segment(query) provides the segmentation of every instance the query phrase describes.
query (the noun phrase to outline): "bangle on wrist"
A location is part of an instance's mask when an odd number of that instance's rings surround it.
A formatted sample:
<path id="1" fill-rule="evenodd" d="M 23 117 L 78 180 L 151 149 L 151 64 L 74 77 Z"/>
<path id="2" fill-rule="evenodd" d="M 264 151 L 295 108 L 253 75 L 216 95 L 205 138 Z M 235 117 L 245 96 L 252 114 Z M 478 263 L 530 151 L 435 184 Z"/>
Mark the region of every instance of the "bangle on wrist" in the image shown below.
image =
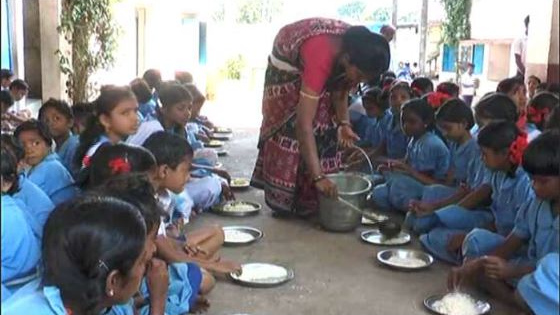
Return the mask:
<path id="1" fill-rule="evenodd" d="M 351 126 L 350 122 L 346 120 L 343 120 L 339 122 L 337 128 L 339 128 L 343 126 L 349 126 L 349 127 Z"/>
<path id="2" fill-rule="evenodd" d="M 314 184 L 315 184 L 323 179 L 327 178 L 324 176 L 326 175 L 322 175 L 323 174 L 313 177 L 312 181 L 313 183 Z"/>

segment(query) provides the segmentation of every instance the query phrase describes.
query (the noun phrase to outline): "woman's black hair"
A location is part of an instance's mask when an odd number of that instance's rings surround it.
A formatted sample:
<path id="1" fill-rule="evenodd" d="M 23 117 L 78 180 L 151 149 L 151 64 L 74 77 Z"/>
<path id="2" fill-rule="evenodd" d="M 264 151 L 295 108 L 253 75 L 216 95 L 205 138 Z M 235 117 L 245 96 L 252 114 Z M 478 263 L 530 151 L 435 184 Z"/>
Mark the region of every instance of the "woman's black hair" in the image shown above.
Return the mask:
<path id="1" fill-rule="evenodd" d="M 145 103 L 151 100 L 152 98 L 152 94 L 150 88 L 144 79 L 140 78 L 137 78 L 130 82 L 130 86 L 137 99 L 139 103 Z"/>
<path id="2" fill-rule="evenodd" d="M 67 102 L 63 100 L 59 100 L 52 98 L 50 98 L 43 104 L 39 110 L 38 117 L 39 120 L 43 120 L 43 116 L 45 115 L 45 111 L 49 108 L 51 108 L 55 110 L 61 114 L 66 118 L 71 121 L 74 117 L 72 110 L 70 106 Z"/>
<path id="3" fill-rule="evenodd" d="M 444 102 L 442 106 L 437 110 L 435 118 L 436 118 L 436 121 L 442 121 L 456 123 L 465 123 L 466 130 L 470 130 L 474 125 L 474 119 L 473 114 L 471 109 L 465 102 L 457 98 L 453 98 L 455 99 L 450 99 Z"/>
<path id="4" fill-rule="evenodd" d="M 552 111 L 552 112 L 548 118 L 544 128 L 546 130 L 560 130 L 560 106 L 556 106 Z"/>
<path id="5" fill-rule="evenodd" d="M 540 78 L 535 75 L 530 75 L 528 79 L 531 80 L 529 79 L 533 79 L 537 81 L 537 84 L 541 84 L 542 82 Z"/>
<path id="6" fill-rule="evenodd" d="M 560 106 L 560 100 L 556 95 L 549 92 L 541 92 L 536 94 L 533 98 L 530 99 L 528 105 L 529 111 L 528 116 L 528 120 L 532 122 L 536 125 L 539 130 L 543 130 L 545 125 L 546 121 L 539 115 L 538 119 L 535 119 L 531 114 L 531 108 L 538 110 L 546 110 L 551 111 L 556 107 Z"/>
<path id="7" fill-rule="evenodd" d="M 513 77 L 511 78 L 507 78 L 499 82 L 496 91 L 497 92 L 508 94 L 514 92 L 520 86 L 524 86 L 525 84 L 522 78 L 517 77 Z"/>
<path id="8" fill-rule="evenodd" d="M 522 165 L 524 170 L 531 175 L 552 176 L 560 176 L 560 130 L 555 130 L 553 131 L 547 131 L 541 134 L 530 142 L 523 155 Z"/>
<path id="9" fill-rule="evenodd" d="M 436 88 L 436 92 L 439 92 L 444 93 L 450 95 L 455 98 L 458 98 L 460 89 L 458 85 L 452 82 L 443 82 L 439 84 L 438 84 Z"/>
<path id="10" fill-rule="evenodd" d="M 488 119 L 495 120 L 500 120 L 514 122 L 518 120 L 519 116 L 517 108 L 514 102 L 510 97 L 503 93 L 489 93 L 480 100 L 475 107 L 475 116 Z"/>
<path id="11" fill-rule="evenodd" d="M 101 185 L 110 178 L 117 175 L 129 173 L 145 173 L 153 170 L 156 166 L 156 161 L 153 155 L 147 150 L 142 147 L 123 144 L 107 144 L 99 148 L 92 157 L 88 171 L 89 183 L 88 187 L 93 188 Z"/>
<path id="12" fill-rule="evenodd" d="M 6 110 L 14 104 L 14 102 L 13 98 L 9 92 L 10 91 L 5 90 L 1 90 L 3 91 L 0 91 L 0 101 L 3 105 L 2 109 L 3 111 Z"/>
<path id="13" fill-rule="evenodd" d="M 489 148 L 497 152 L 505 149 L 509 149 L 510 145 L 517 139 L 521 132 L 518 128 L 514 122 L 508 121 L 502 121 L 498 122 L 493 122 L 482 128 L 478 134 L 478 144 L 482 147 Z"/>
<path id="14" fill-rule="evenodd" d="M 53 140 L 48 128 L 44 123 L 38 120 L 34 119 L 30 119 L 22 123 L 15 129 L 14 133 L 14 137 L 19 139 L 19 135 L 23 132 L 28 131 L 35 131 L 46 143 L 48 147 L 52 147 Z"/>
<path id="15" fill-rule="evenodd" d="M 181 102 L 187 101 L 192 102 L 193 100 L 192 96 L 186 87 L 178 83 L 172 81 L 170 82 L 166 82 L 162 83 L 158 92 L 159 98 L 163 108 L 175 105 Z"/>
<path id="16" fill-rule="evenodd" d="M 373 105 L 383 111 L 389 108 L 389 103 L 387 99 L 388 98 L 384 98 L 383 90 L 377 87 L 373 87 L 368 89 L 364 92 L 364 93 L 362 97 L 362 102 L 364 105 L 366 101 L 371 100 Z"/>
<path id="17" fill-rule="evenodd" d="M 111 272 L 116 270 L 124 277 L 129 277 L 131 270 L 144 251 L 146 239 L 146 227 L 143 219 L 137 207 L 118 198 L 103 196 L 86 196 L 58 205 L 50 215 L 45 225 L 42 243 L 42 257 L 44 269 L 43 278 L 43 286 L 54 286 L 58 288 L 65 303 L 73 308 L 74 313 L 90 315 L 99 314 L 101 303 L 105 296 L 107 277 Z"/>
<path id="18" fill-rule="evenodd" d="M 143 79 L 145 80 L 149 87 L 154 89 L 159 90 L 160 85 L 162 82 L 161 72 L 159 70 L 155 69 L 149 69 L 145 71 L 143 75 Z"/>
<path id="19" fill-rule="evenodd" d="M 176 71 L 175 74 L 175 80 L 179 82 L 181 84 L 193 84 L 194 81 L 193 76 L 190 72 L 186 71 Z"/>
<path id="20" fill-rule="evenodd" d="M 412 81 L 411 85 L 411 89 L 412 89 L 415 96 L 416 97 L 420 97 L 426 94 L 434 91 L 434 87 L 433 83 L 429 78 L 425 77 L 417 77 Z M 416 92 L 421 90 L 421 93 Z"/>
<path id="21" fill-rule="evenodd" d="M 105 128 L 101 124 L 99 119 L 101 115 L 110 116 L 112 111 L 122 102 L 129 99 L 135 99 L 135 96 L 132 91 L 128 86 L 119 87 L 119 86 L 103 87 L 99 96 L 93 103 L 94 113 L 87 122 L 86 127 L 80 136 L 80 143 L 77 149 L 74 158 L 74 165 L 79 168 L 81 167 L 83 158 L 91 146 L 94 145 L 105 132 Z"/>
<path id="22" fill-rule="evenodd" d="M 143 144 L 143 147 L 150 151 L 154 156 L 158 166 L 166 165 L 172 169 L 176 169 L 178 165 L 187 159 L 192 159 L 193 155 L 193 151 L 187 140 L 183 137 L 164 131 L 160 131 L 150 135 Z"/>
<path id="23" fill-rule="evenodd" d="M 1 172 L 2 180 L 12 182 L 12 186 L 10 188 L 7 192 L 8 195 L 12 195 L 19 190 L 18 180 L 17 161 L 14 155 L 10 151 L 3 147 L 2 146 L 0 156 L 1 154 Z"/>
<path id="24" fill-rule="evenodd" d="M 183 84 L 190 94 L 192 98 L 193 102 L 204 102 L 206 99 L 200 90 L 194 84 L 190 83 L 185 83 L 187 84 Z"/>
<path id="25" fill-rule="evenodd" d="M 355 66 L 361 71 L 372 78 L 379 78 L 381 74 L 389 68 L 390 58 L 390 51 L 388 41 L 381 35 L 370 31 L 364 26 L 352 26 L 342 35 L 342 46 L 341 50 L 349 56 L 349 63 Z"/>
<path id="26" fill-rule="evenodd" d="M 8 150 L 15 158 L 17 163 L 20 163 L 18 162 L 24 159 L 25 153 L 24 149 L 19 142 L 13 135 L 7 134 L 1 134 L 0 138 L 1 140 L 1 147 L 4 149 Z"/>
<path id="27" fill-rule="evenodd" d="M 156 192 L 147 175 L 140 173 L 127 173 L 110 178 L 94 192 L 102 195 L 111 196 L 122 199 L 136 206 L 140 211 L 145 221 L 146 229 L 148 233 L 158 227 L 162 216 L 166 215 L 159 205 L 155 196 Z"/>
<path id="28" fill-rule="evenodd" d="M 401 112 L 409 110 L 415 113 L 425 124 L 427 130 L 431 131 L 435 129 L 435 118 L 434 109 L 423 99 L 416 98 L 418 99 L 412 99 L 404 103 L 401 108 Z"/>

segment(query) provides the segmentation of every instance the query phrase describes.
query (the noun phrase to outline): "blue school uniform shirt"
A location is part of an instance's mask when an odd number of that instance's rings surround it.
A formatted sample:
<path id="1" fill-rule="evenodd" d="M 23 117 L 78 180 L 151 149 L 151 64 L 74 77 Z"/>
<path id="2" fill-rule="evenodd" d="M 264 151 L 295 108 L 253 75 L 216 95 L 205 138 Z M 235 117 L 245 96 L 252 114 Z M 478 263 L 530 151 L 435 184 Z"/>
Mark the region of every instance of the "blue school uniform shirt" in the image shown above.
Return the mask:
<path id="1" fill-rule="evenodd" d="M 550 202 L 536 197 L 525 203 L 518 213 L 515 222 L 515 226 L 512 233 L 518 237 L 528 242 L 527 255 L 530 260 L 535 263 L 549 253 L 560 251 L 559 216 L 554 214 Z"/>
<path id="2" fill-rule="evenodd" d="M 476 139 L 472 138 L 466 142 L 460 145 L 455 142 L 451 142 L 449 146 L 450 156 L 450 170 L 453 170 L 454 184 L 457 185 L 466 182 L 469 175 L 469 163 L 478 157 L 480 153 Z"/>
<path id="3" fill-rule="evenodd" d="M 66 315 L 67 312 L 63 302 L 60 290 L 55 286 L 41 286 L 42 279 L 37 279 L 28 284 L 2 304 L 2 315 L 17 315 L 21 314 L 30 315 Z M 109 315 L 134 315 L 132 299 L 125 304 L 112 306 L 110 309 L 101 311 L 100 314 Z"/>
<path id="4" fill-rule="evenodd" d="M 400 113 L 393 113 L 391 119 L 388 119 L 388 123 L 380 128 L 382 128 L 383 140 L 385 140 L 386 146 L 387 157 L 393 159 L 401 159 L 405 157 L 409 140 L 409 138 L 405 136 L 402 130 L 400 122 Z"/>
<path id="5" fill-rule="evenodd" d="M 23 174 L 20 174 L 18 182 L 20 189 L 12 196 L 18 205 L 24 212 L 26 214 L 27 220 L 35 235 L 41 239 L 43 232 L 43 228 L 49 215 L 55 207 L 54 203 L 51 200 L 46 193 L 31 181 Z"/>
<path id="6" fill-rule="evenodd" d="M 26 172 L 27 177 L 47 194 L 54 204 L 57 205 L 70 199 L 77 195 L 78 191 L 74 184 L 74 180 L 66 168 L 61 163 L 57 154 L 55 153 L 51 153 L 44 158 L 40 163 L 28 170 Z"/>
<path id="7" fill-rule="evenodd" d="M 77 135 L 70 134 L 67 140 L 60 146 L 56 148 L 56 152 L 58 155 L 62 163 L 72 175 L 75 175 L 78 170 L 74 167 L 74 158 L 75 154 L 80 142 L 79 140 L 79 136 Z"/>
<path id="8" fill-rule="evenodd" d="M 526 202 L 534 197 L 530 179 L 526 172 L 520 167 L 518 167 L 512 177 L 504 172 L 493 172 L 491 179 L 492 195 L 491 194 L 492 203 L 490 208 L 494 216 L 495 224 L 498 233 L 504 236 L 510 233 L 514 226 L 515 219 L 519 210 Z"/>
<path id="9" fill-rule="evenodd" d="M 449 169 L 450 155 L 449 150 L 441 138 L 432 132 L 427 132 L 418 139 L 411 139 L 408 145 L 406 158 L 409 165 L 417 171 L 430 173 L 434 178 L 443 179 L 446 175 Z"/>
<path id="10" fill-rule="evenodd" d="M 2 244 L 1 257 L 2 262 L 1 269 L 1 279 L 2 283 L 32 274 L 37 266 L 41 256 L 39 239 L 34 235 L 32 230 L 27 221 L 24 213 L 17 205 L 16 201 L 10 195 L 2 195 L 1 200 L 1 246 Z"/>
<path id="11" fill-rule="evenodd" d="M 467 173 L 466 182 L 467 186 L 471 189 L 475 189 L 480 186 L 484 184 L 490 184 L 492 173 L 486 166 L 482 159 L 480 148 L 477 143 L 473 150 L 473 159 L 468 162 L 467 169 Z"/>
<path id="12" fill-rule="evenodd" d="M 375 148 L 382 144 L 383 140 L 383 128 L 389 124 L 392 120 L 392 116 L 390 110 L 386 110 L 383 116 L 377 118 L 371 119 L 371 120 L 366 130 L 364 141 L 364 143 L 370 146 Z"/>
<path id="13" fill-rule="evenodd" d="M 560 266 L 559 253 L 550 253 L 540 260 L 535 271 L 524 276 L 519 282 L 517 286 L 517 290 L 534 314 L 556 315 L 560 314 L 560 298 L 559 294 Z"/>
<path id="14" fill-rule="evenodd" d="M 139 108 L 138 109 L 143 118 L 143 120 L 148 120 L 153 118 L 156 117 L 156 103 L 153 98 L 147 101 L 147 102 L 139 104 Z"/>

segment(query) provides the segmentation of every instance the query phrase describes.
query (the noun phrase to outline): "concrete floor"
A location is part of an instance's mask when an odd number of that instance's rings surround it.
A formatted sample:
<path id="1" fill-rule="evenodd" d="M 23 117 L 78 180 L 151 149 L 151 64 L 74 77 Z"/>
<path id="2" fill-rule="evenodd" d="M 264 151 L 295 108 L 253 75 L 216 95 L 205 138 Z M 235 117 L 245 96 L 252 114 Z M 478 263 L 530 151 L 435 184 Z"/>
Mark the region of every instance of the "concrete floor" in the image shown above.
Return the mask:
<path id="1" fill-rule="evenodd" d="M 429 314 L 422 305 L 423 299 L 432 294 L 444 292 L 449 265 L 437 262 L 428 269 L 420 272 L 401 272 L 386 268 L 375 261 L 377 252 L 386 248 L 362 243 L 358 234 L 367 228 L 362 226 L 353 232 L 341 234 L 322 231 L 317 224 L 297 219 L 279 219 L 271 217 L 271 211 L 264 204 L 263 191 L 252 189 L 236 194 L 238 200 L 257 201 L 265 207 L 258 216 L 243 218 L 223 217 L 208 213 L 198 216 L 192 224 L 192 228 L 214 223 L 225 225 L 246 225 L 262 229 L 265 237 L 255 244 L 244 247 L 226 247 L 222 252 L 223 257 L 241 262 L 267 262 L 281 264 L 294 269 L 296 278 L 280 287 L 263 289 L 241 287 L 224 278 L 220 280 L 209 297 L 211 305 L 208 314 L 218 315 L 237 314 L 270 315 L 307 314 L 327 315 L 342 314 L 398 315 Z M 257 129 L 235 130 L 235 138 L 224 145 L 231 155 L 220 159 L 234 177 L 250 177 L 256 155 Z M 491 299 L 492 314 L 515 314 L 513 310 Z M 420 248 L 416 239 L 407 248 Z"/>

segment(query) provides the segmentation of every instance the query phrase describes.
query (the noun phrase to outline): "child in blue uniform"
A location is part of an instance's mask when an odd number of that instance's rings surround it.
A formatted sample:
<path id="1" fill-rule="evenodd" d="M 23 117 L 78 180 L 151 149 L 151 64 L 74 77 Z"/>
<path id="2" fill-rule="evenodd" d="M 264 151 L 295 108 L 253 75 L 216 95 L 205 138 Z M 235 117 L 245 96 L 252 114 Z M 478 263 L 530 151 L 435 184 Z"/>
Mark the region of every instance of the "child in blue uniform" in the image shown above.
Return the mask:
<path id="1" fill-rule="evenodd" d="M 556 315 L 560 314 L 560 299 L 558 293 L 560 289 L 559 285 L 560 281 L 560 274 L 559 270 L 560 262 L 558 253 L 550 253 L 543 258 L 537 266 L 536 270 L 532 273 L 526 275 L 519 281 L 515 297 L 515 301 L 521 308 L 525 308 L 527 313 Z"/>
<path id="2" fill-rule="evenodd" d="M 407 150 L 409 139 L 404 133 L 401 126 L 401 106 L 412 98 L 412 93 L 410 88 L 406 82 L 401 82 L 397 81 L 393 83 L 390 92 L 390 104 L 392 116 L 392 120 L 382 128 L 383 132 L 382 152 L 379 156 L 385 156 L 390 159 L 401 159 L 405 157 Z"/>
<path id="3" fill-rule="evenodd" d="M 491 228 L 499 234 L 504 236 L 510 233 L 513 227 L 515 218 L 522 205 L 533 196 L 529 178 L 525 171 L 520 166 L 522 153 L 527 143 L 525 134 L 519 131 L 514 122 L 502 122 L 488 124 L 479 132 L 478 143 L 481 148 L 484 163 L 493 173 L 487 190 L 479 189 L 474 193 L 463 199 L 459 204 L 446 207 L 424 217 L 425 229 L 430 232 L 420 236 L 421 243 L 431 252 L 440 259 L 453 263 L 459 263 L 462 257 L 460 250 L 463 244 L 466 234 L 475 228 Z M 484 207 L 488 200 L 491 200 L 490 212 Z"/>
<path id="4" fill-rule="evenodd" d="M 28 179 L 24 173 L 20 173 L 18 178 L 19 190 L 13 194 L 13 197 L 20 208 L 23 210 L 26 215 L 27 220 L 34 233 L 39 239 L 42 238 L 43 227 L 50 213 L 51 213 L 55 206 L 47 194 L 36 185 Z M 24 151 L 11 135 L 3 134 L 1 138 L 2 147 L 11 153 L 17 163 L 19 169 L 24 157 Z"/>
<path id="5" fill-rule="evenodd" d="M 560 106 L 560 102 L 558 96 L 548 92 L 541 92 L 536 95 L 529 101 L 527 109 L 527 124 L 529 140 L 533 140 L 537 136 L 544 130 L 545 124 L 548 118 L 552 113 L 553 109 Z"/>
<path id="6" fill-rule="evenodd" d="M 54 204 L 57 205 L 70 199 L 77 195 L 78 191 L 74 184 L 74 180 L 69 172 L 62 164 L 59 157 L 56 153 L 51 152 L 52 140 L 47 128 L 42 122 L 35 120 L 28 120 L 16 128 L 14 135 L 25 149 L 25 162 L 29 168 L 24 172 L 28 179 L 34 183 L 46 193 Z"/>
<path id="7" fill-rule="evenodd" d="M 129 87 L 108 86 L 102 88 L 99 97 L 94 101 L 95 107 L 95 115 L 90 118 L 86 128 L 80 136 L 80 144 L 75 155 L 74 162 L 76 168 L 82 169 L 88 166 L 91 158 L 97 149 L 102 145 L 107 143 L 111 143 L 115 144 L 125 140 L 129 136 L 136 133 L 139 124 L 138 111 L 138 104 L 135 96 Z"/>
<path id="8" fill-rule="evenodd" d="M 73 161 L 76 150 L 79 145 L 79 136 L 72 133 L 72 128 L 74 124 L 74 119 L 72 111 L 70 107 L 65 101 L 57 100 L 51 98 L 40 107 L 38 118 L 47 126 L 56 146 L 55 152 L 59 155 L 60 159 L 64 165 L 72 175 L 76 175 L 78 170 L 75 169 Z"/>
<path id="9" fill-rule="evenodd" d="M 557 253 L 560 249 L 560 217 L 560 166 L 558 162 L 560 155 L 560 133 L 547 132 L 536 138 L 528 147 L 523 156 L 523 167 L 531 176 L 533 189 L 536 197 L 528 200 L 518 212 L 513 230 L 507 237 L 484 230 L 474 230 L 468 235 L 463 244 L 465 263 L 462 267 L 454 269 L 450 275 L 450 282 L 454 283 L 461 282 L 461 279 L 477 279 L 480 286 L 505 301 L 511 300 L 514 296 L 514 288 L 510 285 L 515 283 L 523 276 L 533 272 L 539 260 L 543 259 L 548 253 Z M 478 258 L 486 254 L 490 255 Z"/>
<path id="10" fill-rule="evenodd" d="M 21 279 L 34 273 L 38 264 L 40 257 L 40 247 L 39 240 L 34 234 L 29 224 L 23 211 L 18 207 L 17 202 L 11 197 L 19 188 L 16 161 L 14 157 L 4 148 L 1 149 L 1 173 L 2 189 L 1 212 L 1 243 L 2 247 L 1 256 L 2 265 L 1 270 L 2 296 L 2 303 L 20 287 L 9 284 L 11 280 Z"/>
<path id="11" fill-rule="evenodd" d="M 411 138 L 404 161 L 390 160 L 379 168 L 385 170 L 386 183 L 376 186 L 373 191 L 373 200 L 380 206 L 384 208 L 392 208 L 402 211 L 407 211 L 409 200 L 421 198 L 424 185 L 432 184 L 443 181 L 449 169 L 449 151 L 442 139 L 433 132 L 435 125 L 433 109 L 423 99 L 416 99 L 407 102 L 402 107 L 402 125 L 405 135 Z"/>
<path id="12" fill-rule="evenodd" d="M 438 210 L 449 206 L 465 202 L 470 203 L 470 200 L 482 200 L 491 194 L 491 184 L 490 186 L 491 173 L 488 169 L 483 161 L 479 146 L 476 144 L 475 152 L 473 152 L 474 158 L 467 165 L 467 177 L 465 181 L 465 185 L 461 185 L 449 197 L 441 196 L 437 196 L 437 190 L 434 196 L 429 188 L 425 188 L 421 201 L 414 201 L 409 205 L 410 211 L 405 222 L 410 229 L 419 234 L 429 232 L 434 226 L 436 217 L 431 215 Z M 482 128 L 492 122 L 509 121 L 515 123 L 518 119 L 518 115 L 516 106 L 512 100 L 507 95 L 499 93 L 491 93 L 481 99 L 475 108 L 475 120 L 478 126 Z M 475 140 L 478 135 L 472 135 Z"/>
<path id="13" fill-rule="evenodd" d="M 145 80 L 141 78 L 137 78 L 130 83 L 130 86 L 136 97 L 139 104 L 138 108 L 139 112 L 142 116 L 142 121 L 152 119 L 156 116 L 157 112 L 157 105 L 153 98 L 149 87 Z"/>
<path id="14" fill-rule="evenodd" d="M 167 282 L 165 264 L 153 258 L 155 250 L 153 242 L 147 238 L 145 223 L 137 207 L 127 202 L 113 197 L 95 196 L 87 196 L 59 206 L 52 214 L 46 224 L 42 247 L 43 251 L 44 270 L 42 280 L 31 284 L 29 288 L 24 288 L 2 305 L 2 314 L 21 314 L 38 315 L 61 314 L 102 314 L 110 306 L 117 306 L 113 312 L 120 308 L 119 304 L 127 303 L 138 290 L 145 270 L 153 282 Z M 160 285 L 153 288 L 151 296 L 154 314 L 163 314 L 167 292 L 167 285 Z"/>

